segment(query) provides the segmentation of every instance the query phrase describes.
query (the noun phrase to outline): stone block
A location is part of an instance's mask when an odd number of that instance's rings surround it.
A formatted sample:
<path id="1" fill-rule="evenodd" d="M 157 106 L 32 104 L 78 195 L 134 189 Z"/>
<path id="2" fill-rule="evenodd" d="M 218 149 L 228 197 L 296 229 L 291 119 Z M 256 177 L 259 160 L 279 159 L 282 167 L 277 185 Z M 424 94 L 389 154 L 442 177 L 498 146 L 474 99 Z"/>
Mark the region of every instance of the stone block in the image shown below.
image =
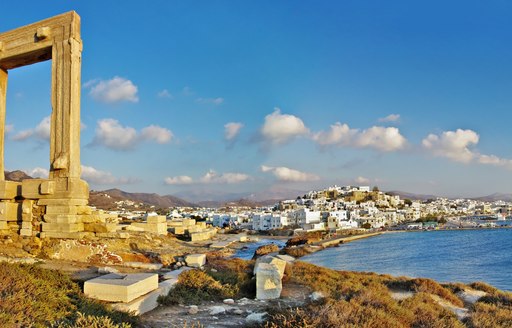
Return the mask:
<path id="1" fill-rule="evenodd" d="M 197 222 L 196 225 L 198 227 L 201 229 L 206 229 L 207 227 L 207 223 L 204 221 L 200 221 L 202 222 Z"/>
<path id="2" fill-rule="evenodd" d="M 150 311 L 159 306 L 157 300 L 159 296 L 166 296 L 177 281 L 168 281 L 163 281 L 158 284 L 158 289 L 157 289 L 130 302 L 126 303 L 115 303 L 110 306 L 116 310 L 134 314 L 136 315 L 140 315 Z"/>
<path id="3" fill-rule="evenodd" d="M 20 196 L 21 196 L 21 184 L 20 182 L 8 181 L 0 181 L 0 199 L 5 200 L 14 200 L 15 197 Z"/>
<path id="4" fill-rule="evenodd" d="M 286 261 L 288 263 L 294 262 L 295 260 L 295 258 L 293 256 L 281 254 L 279 254 L 275 256 L 276 258 Z"/>
<path id="5" fill-rule="evenodd" d="M 204 254 L 190 254 L 185 257 L 185 261 L 188 267 L 195 267 L 199 268 L 204 266 L 206 263 L 206 255 Z"/>
<path id="6" fill-rule="evenodd" d="M 183 223 L 182 221 L 170 220 L 172 221 L 167 221 L 168 228 L 169 227 L 183 227 Z"/>
<path id="7" fill-rule="evenodd" d="M 96 233 L 96 236 L 100 238 L 104 238 L 121 239 L 126 239 L 130 238 L 130 234 L 126 232 L 110 232 L 106 233 Z"/>
<path id="8" fill-rule="evenodd" d="M 156 215 L 152 215 L 154 216 L 148 216 L 147 219 L 147 223 L 151 224 L 166 223 L 166 216 Z"/>
<path id="9" fill-rule="evenodd" d="M 184 235 L 185 233 L 185 229 L 186 231 L 185 227 L 181 226 L 176 226 L 172 228 L 171 228 L 174 234 L 179 235 Z"/>
<path id="10" fill-rule="evenodd" d="M 60 214 L 46 214 L 43 216 L 43 220 L 48 223 L 62 223 L 66 224 L 79 223 L 81 222 L 81 216 L 76 215 Z"/>
<path id="11" fill-rule="evenodd" d="M 20 235 L 22 236 L 29 237 L 33 235 L 33 231 L 30 227 L 30 229 L 21 229 L 20 231 Z"/>
<path id="12" fill-rule="evenodd" d="M 106 223 L 106 219 L 105 218 L 101 218 L 99 215 L 93 214 L 90 214 L 86 215 L 80 215 L 81 221 L 84 223 Z"/>
<path id="13" fill-rule="evenodd" d="M 40 194 L 45 195 L 52 195 L 55 191 L 55 181 L 44 181 L 40 183 L 39 190 Z"/>
<path id="14" fill-rule="evenodd" d="M 260 263 L 257 268 L 256 273 L 256 299 L 263 300 L 276 299 L 280 297 L 282 289 L 282 282 L 280 273 L 276 266 L 272 264 L 266 263 Z"/>
<path id="15" fill-rule="evenodd" d="M 0 230 L 5 230 L 9 229 L 8 223 L 5 221 L 0 221 Z"/>
<path id="16" fill-rule="evenodd" d="M 279 273 L 281 278 L 284 276 L 284 273 L 286 265 L 286 261 L 283 260 L 272 256 L 264 256 L 257 259 L 255 264 L 254 271 L 255 274 L 258 269 L 258 266 L 265 263 L 270 264 L 275 266 Z"/>
<path id="17" fill-rule="evenodd" d="M 4 201 L 0 201 L 0 221 L 18 221 L 18 215 L 20 211 L 21 213 L 20 205 L 19 203 Z M 19 218 L 21 219 L 21 214 Z"/>
<path id="18" fill-rule="evenodd" d="M 47 205 L 49 206 L 46 206 L 46 214 L 57 214 L 72 215 L 76 215 L 78 212 L 78 208 L 79 207 L 70 205 L 70 206 L 51 205 Z"/>
<path id="19" fill-rule="evenodd" d="M 34 200 L 23 200 L 22 205 L 22 221 L 32 221 L 33 211 Z"/>
<path id="20" fill-rule="evenodd" d="M 87 236 L 88 237 L 93 237 L 94 235 L 93 233 L 83 232 L 61 232 L 51 231 L 47 231 L 45 232 L 41 232 L 40 236 L 42 237 L 40 238 L 46 238 L 67 239 L 82 239 Z"/>
<path id="21" fill-rule="evenodd" d="M 21 227 L 23 229 L 32 229 L 32 224 L 31 222 L 23 221 Z"/>
<path id="22" fill-rule="evenodd" d="M 77 206 L 77 214 L 84 215 L 88 215 L 92 214 L 92 208 L 90 206 L 86 206 L 80 205 L 81 206 Z"/>
<path id="23" fill-rule="evenodd" d="M 132 301 L 139 297 L 155 290 L 158 288 L 158 275 L 150 273 L 137 273 L 133 274 L 109 274 L 89 280 L 84 283 L 84 292 L 86 296 L 103 301 L 114 302 L 122 302 L 127 303 Z"/>
<path id="24" fill-rule="evenodd" d="M 139 232 L 143 232 L 144 230 L 144 228 L 142 227 L 138 227 L 130 224 L 130 225 L 125 226 L 124 225 L 123 230 L 130 231 Z"/>
<path id="25" fill-rule="evenodd" d="M 51 223 L 43 222 L 42 225 L 42 231 L 47 232 L 79 232 L 84 231 L 84 224 L 82 223 Z"/>
<path id="26" fill-rule="evenodd" d="M 143 223 L 136 222 L 132 223 L 133 226 L 143 228 L 145 232 L 153 233 L 156 234 L 163 235 L 167 234 L 167 224 L 165 223 L 161 223 L 155 224 Z"/>
<path id="27" fill-rule="evenodd" d="M 68 199 L 39 199 L 37 200 L 37 204 L 43 206 L 51 205 L 62 206 L 83 206 L 87 205 L 88 201 L 87 199 L 77 199 L 72 198 Z M 26 181 L 28 180 L 23 180 Z"/>
<path id="28" fill-rule="evenodd" d="M 196 220 L 194 219 L 184 219 L 182 220 L 183 226 L 195 226 L 196 222 Z"/>
<path id="29" fill-rule="evenodd" d="M 115 223 L 85 223 L 84 226 L 84 231 L 91 232 L 95 232 L 104 233 L 113 232 L 117 230 L 117 224 Z"/>

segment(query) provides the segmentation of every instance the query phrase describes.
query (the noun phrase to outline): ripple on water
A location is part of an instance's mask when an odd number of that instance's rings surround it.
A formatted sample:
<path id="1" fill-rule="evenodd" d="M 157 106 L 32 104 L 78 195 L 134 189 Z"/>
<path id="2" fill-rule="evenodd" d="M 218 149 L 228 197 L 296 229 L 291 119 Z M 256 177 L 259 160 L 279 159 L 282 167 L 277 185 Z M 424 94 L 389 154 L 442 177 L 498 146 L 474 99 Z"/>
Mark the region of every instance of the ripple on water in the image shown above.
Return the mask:
<path id="1" fill-rule="evenodd" d="M 483 281 L 501 289 L 512 291 L 512 282 L 509 278 L 512 267 L 512 229 L 488 229 L 484 230 L 465 230 L 391 233 L 352 242 L 309 255 L 300 259 L 304 261 L 338 270 L 361 271 L 368 271 L 413 277 L 422 277 L 431 278 L 441 282 L 464 282 Z"/>

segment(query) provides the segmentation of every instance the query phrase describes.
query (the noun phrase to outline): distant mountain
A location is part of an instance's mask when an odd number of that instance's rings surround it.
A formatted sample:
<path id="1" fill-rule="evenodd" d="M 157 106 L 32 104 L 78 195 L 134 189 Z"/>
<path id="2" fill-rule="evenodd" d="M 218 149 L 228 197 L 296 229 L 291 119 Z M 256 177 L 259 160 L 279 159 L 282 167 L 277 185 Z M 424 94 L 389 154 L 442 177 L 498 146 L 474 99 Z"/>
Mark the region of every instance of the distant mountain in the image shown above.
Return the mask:
<path id="1" fill-rule="evenodd" d="M 162 196 L 155 193 L 131 193 L 116 189 L 111 189 L 103 191 L 90 191 L 89 203 L 94 206 L 104 209 L 112 208 L 116 208 L 115 202 L 123 200 L 129 200 L 138 203 L 143 203 L 147 205 L 151 205 L 159 208 L 163 208 L 179 206 L 189 206 L 193 207 L 197 205 L 177 197 L 169 195 Z"/>
<path id="2" fill-rule="evenodd" d="M 14 170 L 16 171 L 4 171 L 5 176 L 5 180 L 19 182 L 26 179 L 32 179 L 32 177 L 31 177 L 24 172 L 19 170 Z"/>
<path id="3" fill-rule="evenodd" d="M 258 207 L 271 206 L 279 202 L 281 200 L 270 200 L 258 201 L 247 199 L 242 198 L 237 200 L 227 201 L 203 201 L 197 202 L 198 205 L 204 207 L 212 207 L 216 208 L 221 207 Z"/>
<path id="4" fill-rule="evenodd" d="M 493 194 L 486 196 L 475 198 L 472 199 L 476 200 L 490 202 L 499 201 L 512 202 L 512 193 L 493 193 Z"/>
<path id="5" fill-rule="evenodd" d="M 421 194 L 417 194 L 408 192 L 400 191 L 387 191 L 386 193 L 390 195 L 398 195 L 402 199 L 419 200 L 437 199 L 439 196 L 433 195 Z"/>

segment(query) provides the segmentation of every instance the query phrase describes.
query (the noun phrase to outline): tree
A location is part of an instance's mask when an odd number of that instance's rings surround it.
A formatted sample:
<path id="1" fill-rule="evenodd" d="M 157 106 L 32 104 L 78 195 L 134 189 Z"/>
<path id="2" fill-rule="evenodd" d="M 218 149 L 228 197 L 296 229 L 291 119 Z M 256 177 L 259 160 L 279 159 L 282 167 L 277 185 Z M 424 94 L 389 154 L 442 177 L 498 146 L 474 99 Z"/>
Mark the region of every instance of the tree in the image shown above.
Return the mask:
<path id="1" fill-rule="evenodd" d="M 362 227 L 362 228 L 367 229 L 371 229 L 372 227 L 370 223 L 367 222 L 363 224 Z"/>
<path id="2" fill-rule="evenodd" d="M 373 192 L 379 192 L 380 191 L 378 186 L 374 186 L 372 189 Z"/>

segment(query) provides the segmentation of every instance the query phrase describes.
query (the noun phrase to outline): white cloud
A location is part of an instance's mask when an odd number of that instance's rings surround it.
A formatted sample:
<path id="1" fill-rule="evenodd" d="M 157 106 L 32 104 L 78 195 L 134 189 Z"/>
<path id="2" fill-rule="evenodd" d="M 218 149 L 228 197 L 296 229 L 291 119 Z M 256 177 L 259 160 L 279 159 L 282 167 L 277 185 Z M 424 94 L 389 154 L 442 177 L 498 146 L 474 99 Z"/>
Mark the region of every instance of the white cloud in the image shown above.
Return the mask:
<path id="1" fill-rule="evenodd" d="M 31 129 L 24 130 L 17 133 L 11 137 L 11 140 L 18 141 L 23 141 L 28 139 L 32 137 L 45 141 L 49 141 L 50 137 L 50 124 L 51 120 L 50 116 L 45 116 L 35 128 Z M 11 124 L 11 132 L 13 128 Z"/>
<path id="2" fill-rule="evenodd" d="M 168 185 L 182 185 L 191 184 L 194 182 L 192 178 L 189 176 L 178 176 L 174 177 L 167 177 L 164 179 L 164 183 Z"/>
<path id="3" fill-rule="evenodd" d="M 252 179 L 249 175 L 241 173 L 237 173 L 229 172 L 220 174 L 213 170 L 210 170 L 197 180 L 197 181 L 189 176 L 183 176 L 167 177 L 164 179 L 164 183 L 170 185 L 176 185 L 199 184 L 235 184 L 245 182 Z"/>
<path id="4" fill-rule="evenodd" d="M 360 184 L 365 185 L 370 184 L 371 180 L 370 179 L 365 177 L 360 176 L 358 177 L 354 180 L 357 184 Z"/>
<path id="5" fill-rule="evenodd" d="M 240 131 L 244 126 L 244 124 L 237 122 L 230 122 L 226 124 L 225 123 L 224 128 L 225 128 L 224 137 L 226 141 L 233 141 L 239 135 Z"/>
<path id="6" fill-rule="evenodd" d="M 138 102 L 138 98 L 137 94 L 138 90 L 137 86 L 132 83 L 132 81 L 116 76 L 109 80 L 92 80 L 84 84 L 84 88 L 90 88 L 89 94 L 94 100 L 106 103 L 116 103 L 125 101 L 132 102 Z"/>
<path id="7" fill-rule="evenodd" d="M 466 163 L 471 163 L 473 162 L 485 165 L 490 165 L 507 168 L 512 170 L 512 160 L 510 159 L 501 158 L 495 155 L 482 154 L 477 151 L 471 149 L 472 146 L 476 146 L 479 141 L 479 136 L 474 130 L 466 130 L 458 129 L 455 131 L 446 131 L 441 133 L 440 135 L 430 134 L 422 141 L 423 147 L 430 151 L 435 156 L 444 157 L 456 162 Z"/>
<path id="8" fill-rule="evenodd" d="M 145 140 L 153 140 L 158 143 L 160 144 L 164 144 L 170 142 L 173 136 L 172 132 L 169 129 L 163 128 L 159 126 L 153 125 L 149 125 L 151 126 L 146 127 L 141 130 L 141 138 Z"/>
<path id="9" fill-rule="evenodd" d="M 282 115 L 279 108 L 275 108 L 274 112 L 265 117 L 265 121 L 260 131 L 262 137 L 266 140 L 274 144 L 283 144 L 298 136 L 303 136 L 309 134 L 309 129 L 305 125 L 301 119 L 293 115 L 283 114 Z"/>
<path id="10" fill-rule="evenodd" d="M 322 146 L 331 145 L 346 146 L 350 146 L 353 141 L 354 137 L 357 135 L 358 131 L 357 129 L 352 129 L 346 124 L 342 124 L 338 122 L 331 126 L 329 131 L 322 131 L 317 133 L 313 135 L 312 139 Z"/>
<path id="11" fill-rule="evenodd" d="M 7 132 L 7 134 L 12 132 L 13 130 L 14 132 L 14 125 L 12 124 L 6 124 L 4 130 L 6 134 Z"/>
<path id="12" fill-rule="evenodd" d="M 342 147 L 371 148 L 386 152 L 401 150 L 407 145 L 407 141 L 400 133 L 399 129 L 395 127 L 388 127 L 374 126 L 365 130 L 351 129 L 348 125 L 338 122 L 331 126 L 329 131 L 321 131 L 313 135 L 312 138 L 315 142 L 321 146 L 335 145 Z"/>
<path id="13" fill-rule="evenodd" d="M 159 92 L 158 92 L 157 96 L 160 98 L 174 99 L 173 98 L 175 97 L 166 89 L 164 89 Z"/>
<path id="14" fill-rule="evenodd" d="M 479 142 L 479 136 L 475 131 L 458 129 L 455 131 L 445 131 L 439 135 L 429 134 L 422 142 L 423 147 L 429 150 L 434 156 L 445 157 L 451 160 L 464 163 L 468 163 L 475 159 L 476 155 L 474 152 L 469 149 L 470 146 L 475 145 Z"/>
<path id="15" fill-rule="evenodd" d="M 398 114 L 391 114 L 385 117 L 381 118 L 378 119 L 379 122 L 398 122 L 400 119 L 400 115 Z"/>
<path id="16" fill-rule="evenodd" d="M 135 183 L 139 181 L 138 179 L 130 178 L 125 178 L 123 177 L 119 178 L 114 176 L 109 172 L 98 170 L 94 167 L 82 165 L 81 168 L 81 177 L 88 182 L 92 184 L 99 185 L 125 184 Z"/>
<path id="17" fill-rule="evenodd" d="M 125 127 L 120 124 L 117 120 L 113 119 L 102 119 L 97 122 L 96 132 L 94 139 L 93 144 L 97 144 L 105 146 L 105 147 L 117 150 L 125 150 L 132 149 L 138 141 L 137 131 L 131 127 Z"/>
<path id="18" fill-rule="evenodd" d="M 318 176 L 310 173 L 303 172 L 293 169 L 286 167 L 273 167 L 262 165 L 261 167 L 261 171 L 266 173 L 268 172 L 273 174 L 279 181 L 288 182 L 302 182 L 315 181 L 320 179 Z"/>
<path id="19" fill-rule="evenodd" d="M 30 170 L 23 171 L 26 173 L 26 174 L 34 178 L 48 178 L 49 174 L 49 170 L 44 168 L 38 167 L 35 168 Z"/>
<path id="20" fill-rule="evenodd" d="M 122 126 L 116 119 L 103 119 L 98 121 L 93 142 L 92 145 L 101 145 L 114 150 L 132 150 L 136 145 L 142 141 L 153 141 L 160 144 L 168 143 L 173 137 L 172 131 L 155 125 L 151 125 L 142 129 L 139 134 L 134 128 L 126 126 Z"/>
<path id="21" fill-rule="evenodd" d="M 214 98 L 197 98 L 195 101 L 200 104 L 208 104 L 219 105 L 223 103 L 224 101 L 225 100 L 221 97 L 218 97 Z"/>
<path id="22" fill-rule="evenodd" d="M 213 170 L 209 170 L 202 178 L 201 176 L 200 182 L 208 184 L 212 183 L 219 184 L 234 184 L 244 182 L 250 180 L 251 178 L 249 175 L 241 173 L 231 173 L 231 172 L 219 174 Z"/>

